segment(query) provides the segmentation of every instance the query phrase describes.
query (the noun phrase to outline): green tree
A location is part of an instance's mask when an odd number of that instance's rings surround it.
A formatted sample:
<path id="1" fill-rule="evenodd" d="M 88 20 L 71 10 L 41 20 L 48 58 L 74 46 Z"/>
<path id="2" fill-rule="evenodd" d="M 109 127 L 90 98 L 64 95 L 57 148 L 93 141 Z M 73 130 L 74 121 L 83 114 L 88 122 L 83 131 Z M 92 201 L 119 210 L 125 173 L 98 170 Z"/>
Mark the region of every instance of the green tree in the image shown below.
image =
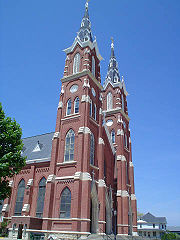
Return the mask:
<path id="1" fill-rule="evenodd" d="M 21 152 L 23 147 L 23 144 L 21 139 L 22 133 L 22 131 L 20 127 L 16 122 L 16 121 L 8 117 L 5 117 L 5 115 L 0 102 L 0 200 L 4 200 L 5 198 L 9 197 L 11 193 L 11 189 L 9 186 L 9 178 L 12 178 L 14 175 L 19 173 L 21 169 L 25 166 L 25 162 L 26 158 L 21 156 Z"/>
<path id="2" fill-rule="evenodd" d="M 174 233 L 168 232 L 167 232 L 162 235 L 161 240 L 171 240 L 180 239 L 178 235 Z"/>

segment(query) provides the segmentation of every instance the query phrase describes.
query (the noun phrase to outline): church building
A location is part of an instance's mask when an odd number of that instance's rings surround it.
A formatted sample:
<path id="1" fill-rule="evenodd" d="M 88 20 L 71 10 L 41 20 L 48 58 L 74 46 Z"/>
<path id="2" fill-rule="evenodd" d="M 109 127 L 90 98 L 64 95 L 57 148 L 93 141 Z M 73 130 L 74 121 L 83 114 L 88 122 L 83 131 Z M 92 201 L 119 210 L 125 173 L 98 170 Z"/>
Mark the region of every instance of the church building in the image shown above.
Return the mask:
<path id="1" fill-rule="evenodd" d="M 119 236 L 137 235 L 137 212 L 134 185 L 134 170 L 132 160 L 130 131 L 129 126 L 130 119 L 128 114 L 127 101 L 128 94 L 125 85 L 124 78 L 120 75 L 114 49 L 113 39 L 109 49 L 110 57 L 106 79 L 102 81 L 100 73 L 100 61 L 102 60 L 97 43 L 92 34 L 87 2 L 85 6 L 85 11 L 80 28 L 72 45 L 64 50 L 66 54 L 64 74 L 61 80 L 62 84 L 58 106 L 56 124 L 54 132 L 26 138 L 23 139 L 24 146 L 22 152 L 23 156 L 27 156 L 26 166 L 9 182 L 12 189 L 11 197 L 2 203 L 1 215 L 10 220 L 9 229 L 9 239 L 39 239 L 66 239 L 76 239 L 80 237 L 85 239 L 91 234 L 115 234 Z"/>

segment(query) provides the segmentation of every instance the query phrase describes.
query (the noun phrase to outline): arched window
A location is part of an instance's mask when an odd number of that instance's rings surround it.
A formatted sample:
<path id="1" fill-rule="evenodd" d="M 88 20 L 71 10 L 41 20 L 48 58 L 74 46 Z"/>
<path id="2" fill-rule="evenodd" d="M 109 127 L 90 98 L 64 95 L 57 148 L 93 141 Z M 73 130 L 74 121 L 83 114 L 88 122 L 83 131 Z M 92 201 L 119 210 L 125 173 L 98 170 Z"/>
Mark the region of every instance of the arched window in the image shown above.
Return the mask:
<path id="1" fill-rule="evenodd" d="M 93 55 L 92 57 L 92 73 L 95 78 L 95 59 Z"/>
<path id="2" fill-rule="evenodd" d="M 69 99 L 67 103 L 67 108 L 66 115 L 70 115 L 71 113 L 71 99 Z"/>
<path id="3" fill-rule="evenodd" d="M 71 193 L 69 189 L 69 188 L 66 187 L 63 191 L 61 195 L 60 206 L 60 218 L 70 218 L 71 212 Z"/>
<path id="4" fill-rule="evenodd" d="M 96 121 L 96 114 L 97 116 L 96 112 L 97 112 L 96 108 L 96 104 L 94 104 L 94 118 Z"/>
<path id="5" fill-rule="evenodd" d="M 77 53 L 74 58 L 73 67 L 73 74 L 78 73 L 79 72 L 80 64 L 80 55 L 81 54 Z"/>
<path id="6" fill-rule="evenodd" d="M 21 215 L 22 210 L 23 206 L 24 195 L 25 187 L 25 183 L 24 179 L 22 179 L 19 184 L 18 186 L 17 193 L 15 208 L 15 210 L 14 215 L 18 216 Z"/>
<path id="7" fill-rule="evenodd" d="M 46 187 L 46 179 L 43 177 L 39 183 L 39 188 L 37 201 L 36 216 L 37 217 L 42 218 L 43 214 L 44 204 L 45 195 Z"/>
<path id="8" fill-rule="evenodd" d="M 122 93 L 122 109 L 124 112 L 124 97 Z"/>
<path id="9" fill-rule="evenodd" d="M 94 161 L 95 149 L 95 145 L 94 136 L 92 132 L 90 135 L 90 164 L 94 165 Z"/>
<path id="10" fill-rule="evenodd" d="M 75 135 L 73 130 L 71 129 L 70 129 L 67 134 L 65 140 L 65 147 L 64 160 L 65 162 L 69 161 L 73 161 L 74 159 L 74 141 Z"/>
<path id="11" fill-rule="evenodd" d="M 78 113 L 79 111 L 79 98 L 77 96 L 74 102 L 74 113 Z"/>
<path id="12" fill-rule="evenodd" d="M 93 104 L 91 99 L 90 101 L 90 106 L 89 113 L 92 118 L 93 110 Z"/>
<path id="13" fill-rule="evenodd" d="M 115 143 L 115 131 L 113 129 L 111 132 L 111 137 L 112 143 Z"/>
<path id="14" fill-rule="evenodd" d="M 107 95 L 107 110 L 109 110 L 113 108 L 113 99 L 112 94 L 110 91 Z"/>

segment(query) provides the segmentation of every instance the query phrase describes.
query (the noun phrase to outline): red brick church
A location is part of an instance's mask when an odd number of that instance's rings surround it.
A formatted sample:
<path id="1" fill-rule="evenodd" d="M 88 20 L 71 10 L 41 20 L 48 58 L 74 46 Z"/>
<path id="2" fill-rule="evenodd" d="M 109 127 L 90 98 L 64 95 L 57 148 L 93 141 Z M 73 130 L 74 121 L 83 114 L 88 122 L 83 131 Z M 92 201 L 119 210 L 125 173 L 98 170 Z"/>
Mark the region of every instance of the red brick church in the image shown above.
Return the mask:
<path id="1" fill-rule="evenodd" d="M 127 103 L 127 93 L 123 77 L 119 74 L 117 61 L 114 52 L 114 44 L 112 39 L 110 58 L 107 75 L 103 85 L 101 84 L 100 65 L 101 57 L 96 41 L 92 35 L 87 2 L 80 28 L 72 45 L 64 50 L 66 54 L 65 66 L 57 112 L 55 132 L 44 134 L 23 139 L 24 145 L 22 154 L 27 157 L 27 163 L 23 170 L 9 182 L 12 187 L 11 198 L 5 200 L 0 211 L 2 215 L 10 220 L 9 231 L 10 239 L 29 239 L 35 237 L 42 239 L 59 239 L 68 237 L 72 239 L 86 237 L 92 233 L 98 234 L 137 235 L 137 217 L 136 200 L 134 188 L 134 170 L 132 161 L 131 144 Z"/>

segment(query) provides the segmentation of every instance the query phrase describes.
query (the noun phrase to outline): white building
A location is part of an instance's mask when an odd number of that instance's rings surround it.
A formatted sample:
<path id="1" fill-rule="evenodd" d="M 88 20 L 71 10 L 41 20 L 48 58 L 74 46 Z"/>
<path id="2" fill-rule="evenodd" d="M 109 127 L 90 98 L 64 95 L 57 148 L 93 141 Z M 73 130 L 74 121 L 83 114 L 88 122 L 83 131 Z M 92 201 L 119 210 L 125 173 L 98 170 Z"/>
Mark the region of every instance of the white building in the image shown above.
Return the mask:
<path id="1" fill-rule="evenodd" d="M 148 211 L 148 213 L 138 219 L 137 224 L 138 228 L 138 232 L 139 236 L 148 237 L 152 238 L 153 239 L 161 238 L 161 236 L 166 230 L 166 226 L 167 222 L 165 217 L 156 217 L 150 213 Z"/>

